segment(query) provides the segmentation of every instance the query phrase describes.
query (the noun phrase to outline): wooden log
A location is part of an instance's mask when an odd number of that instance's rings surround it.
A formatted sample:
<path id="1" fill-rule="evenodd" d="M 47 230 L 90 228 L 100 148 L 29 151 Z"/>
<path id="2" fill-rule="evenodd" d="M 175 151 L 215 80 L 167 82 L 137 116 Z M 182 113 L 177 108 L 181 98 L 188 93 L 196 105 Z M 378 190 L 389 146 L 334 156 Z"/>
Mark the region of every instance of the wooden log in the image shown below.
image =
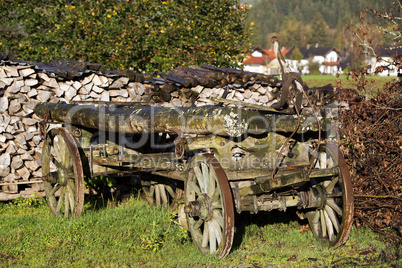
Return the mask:
<path id="1" fill-rule="evenodd" d="M 4 113 L 7 109 L 8 110 L 9 105 L 9 101 L 7 97 L 0 97 L 0 113 Z"/>
<path id="2" fill-rule="evenodd" d="M 180 84 L 185 87 L 190 87 L 190 82 L 184 79 L 181 79 L 181 78 L 166 74 L 159 73 L 160 76 L 166 80 L 166 81 Z"/>
<path id="3" fill-rule="evenodd" d="M 92 91 L 98 94 L 102 94 L 104 91 L 104 89 L 94 84 L 92 88 Z"/>
<path id="4" fill-rule="evenodd" d="M 28 93 L 31 89 L 31 87 L 29 86 L 25 86 L 27 85 L 23 86 L 20 90 L 21 93 Z"/>
<path id="5" fill-rule="evenodd" d="M 16 169 L 16 174 L 19 174 L 16 176 L 20 176 L 19 177 L 23 179 L 21 180 L 28 181 L 29 177 L 30 177 L 31 173 L 27 168 L 27 167 L 24 166 L 22 167 L 17 170 Z"/>
<path id="6" fill-rule="evenodd" d="M 6 154 L 8 153 L 4 154 L 1 154 L 0 157 L 0 170 L 3 169 L 4 169 L 10 166 L 11 162 L 11 158 L 10 154 Z"/>
<path id="7" fill-rule="evenodd" d="M 19 75 L 18 69 L 17 66 L 4 66 L 4 70 L 8 78 L 9 77 L 18 77 Z"/>
<path id="8" fill-rule="evenodd" d="M 18 100 L 15 99 L 11 101 L 9 105 L 9 109 L 8 110 L 10 114 L 15 114 L 17 113 L 22 109 L 21 104 Z"/>
<path id="9" fill-rule="evenodd" d="M 72 84 L 72 87 L 78 91 L 82 86 L 80 82 L 76 81 Z"/>
<path id="10" fill-rule="evenodd" d="M 23 162 L 21 158 L 17 155 L 13 157 L 11 162 L 10 166 L 12 169 L 16 170 L 23 166 Z"/>
<path id="11" fill-rule="evenodd" d="M 49 82 L 50 80 L 49 76 L 45 73 L 38 73 L 38 77 L 42 80 L 46 82 Z"/>
<path id="12" fill-rule="evenodd" d="M 194 87 L 199 84 L 201 84 L 195 78 L 182 71 L 182 68 L 184 67 L 179 67 L 172 71 L 168 74 L 169 76 L 177 78 L 183 80 L 187 81 L 185 82 L 184 83 L 189 86 L 185 86 L 187 87 Z"/>
<path id="13" fill-rule="evenodd" d="M 0 164 L 0 178 L 3 178 L 9 175 L 10 171 L 10 167 L 6 166 L 8 167 L 4 167 L 4 166 Z"/>
<path id="14" fill-rule="evenodd" d="M 77 90 L 73 87 L 69 87 L 69 88 L 65 93 L 65 97 L 68 101 L 73 99 L 77 94 Z"/>
<path id="15" fill-rule="evenodd" d="M 115 97 L 120 96 L 124 98 L 127 98 L 129 95 L 127 90 L 125 89 L 120 89 L 116 90 L 108 90 L 110 97 Z"/>
<path id="16" fill-rule="evenodd" d="M 80 126 L 108 131 L 126 133 L 161 132 L 174 133 L 173 129 L 178 129 L 184 133 L 193 134 L 213 134 L 237 137 L 242 135 L 247 132 L 251 134 L 261 134 L 267 131 L 266 127 L 269 122 L 265 122 L 259 112 L 235 107 L 222 107 L 206 106 L 201 108 L 195 107 L 178 107 L 174 109 L 145 106 L 132 106 L 128 109 L 111 109 L 107 107 L 96 107 L 88 105 L 81 105 L 58 103 L 59 104 L 45 103 L 38 103 L 35 109 L 35 113 L 42 119 L 48 111 L 50 118 L 58 122 L 68 122 Z M 255 118 L 261 118 L 261 120 L 255 120 Z"/>
<path id="17" fill-rule="evenodd" d="M 14 83 L 13 81 L 12 85 L 7 88 L 7 92 L 14 94 L 19 92 L 20 90 L 25 84 L 23 80 L 14 80 Z"/>
<path id="18" fill-rule="evenodd" d="M 11 85 L 14 81 L 14 79 L 13 78 L 3 77 L 4 78 L 0 78 L 0 82 L 1 82 L 6 85 L 8 86 L 12 86 Z"/>
<path id="19" fill-rule="evenodd" d="M 35 86 L 39 84 L 39 81 L 36 79 L 29 79 L 25 80 L 25 86 L 31 87 Z"/>
<path id="20" fill-rule="evenodd" d="M 197 70 L 186 67 L 178 67 L 173 71 L 168 74 L 175 76 L 181 76 L 190 77 L 195 80 L 196 84 L 197 84 L 208 87 L 214 87 L 218 82 L 198 72 L 197 71 Z"/>
<path id="21" fill-rule="evenodd" d="M 38 95 L 38 93 L 36 89 L 34 88 L 30 90 L 27 94 L 28 97 L 32 98 Z"/>
<path id="22" fill-rule="evenodd" d="M 224 72 L 217 71 L 213 71 L 199 66 L 193 65 L 191 65 L 190 68 L 194 69 L 207 76 L 214 80 L 220 80 L 224 78 L 225 74 Z"/>
<path id="23" fill-rule="evenodd" d="M 95 84 L 93 85 L 100 86 L 104 84 L 104 83 L 98 75 L 94 75 L 92 79 L 92 82 Z"/>
<path id="24" fill-rule="evenodd" d="M 41 101 L 45 102 L 49 100 L 50 98 L 54 93 L 52 91 L 38 90 L 38 94 L 37 98 L 40 102 Z"/>

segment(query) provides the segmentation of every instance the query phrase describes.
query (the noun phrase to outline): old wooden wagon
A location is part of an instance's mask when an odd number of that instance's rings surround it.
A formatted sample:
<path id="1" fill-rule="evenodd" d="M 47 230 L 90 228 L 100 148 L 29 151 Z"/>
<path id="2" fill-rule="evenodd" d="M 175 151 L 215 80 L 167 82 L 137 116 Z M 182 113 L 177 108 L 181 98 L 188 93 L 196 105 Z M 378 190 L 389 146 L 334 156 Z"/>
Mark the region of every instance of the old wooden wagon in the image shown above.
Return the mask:
<path id="1" fill-rule="evenodd" d="M 351 229 L 353 214 L 353 199 L 352 188 L 348 167 L 339 149 L 334 145 L 320 142 L 319 134 L 331 135 L 332 125 L 328 120 L 309 115 L 296 116 L 277 112 L 265 108 L 230 106 L 179 107 L 167 108 L 128 104 L 93 104 L 38 103 L 34 112 L 43 119 L 43 135 L 42 172 L 48 206 L 54 215 L 79 217 L 82 211 L 84 202 L 84 180 L 91 176 L 129 174 L 139 173 L 148 198 L 158 204 L 177 200 L 184 191 L 181 213 L 185 216 L 182 225 L 189 230 L 195 244 L 202 253 L 224 257 L 230 252 L 234 236 L 235 213 L 280 210 L 286 211 L 288 207 L 296 207 L 299 217 L 308 219 L 310 226 L 315 237 L 335 247 L 342 245 L 347 239 Z M 46 132 L 45 127 L 53 123 L 62 123 L 64 127 L 55 127 Z"/>

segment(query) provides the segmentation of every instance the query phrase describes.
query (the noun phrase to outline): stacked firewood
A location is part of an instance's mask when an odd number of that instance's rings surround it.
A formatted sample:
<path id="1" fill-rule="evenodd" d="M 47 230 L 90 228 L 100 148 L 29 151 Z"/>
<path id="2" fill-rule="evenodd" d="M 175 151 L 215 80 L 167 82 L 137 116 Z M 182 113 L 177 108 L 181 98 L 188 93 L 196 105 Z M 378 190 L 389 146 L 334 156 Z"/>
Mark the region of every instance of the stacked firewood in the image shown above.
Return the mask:
<path id="1" fill-rule="evenodd" d="M 73 102 L 77 103 L 98 102 L 129 102 L 134 104 L 151 105 L 167 107 L 178 106 L 200 106 L 220 103 L 212 97 L 264 105 L 268 105 L 275 101 L 275 97 L 281 84 L 273 77 L 231 69 L 208 66 L 185 68 L 181 67 L 168 74 L 147 75 L 143 74 L 136 74 L 131 71 L 122 71 L 108 72 L 98 65 L 81 63 L 59 62 L 48 64 L 2 61 L 0 67 L 0 201 L 12 199 L 20 195 L 27 196 L 38 190 L 38 183 L 41 178 L 41 156 L 42 138 L 39 125 L 40 119 L 34 115 L 33 110 L 37 102 Z"/>

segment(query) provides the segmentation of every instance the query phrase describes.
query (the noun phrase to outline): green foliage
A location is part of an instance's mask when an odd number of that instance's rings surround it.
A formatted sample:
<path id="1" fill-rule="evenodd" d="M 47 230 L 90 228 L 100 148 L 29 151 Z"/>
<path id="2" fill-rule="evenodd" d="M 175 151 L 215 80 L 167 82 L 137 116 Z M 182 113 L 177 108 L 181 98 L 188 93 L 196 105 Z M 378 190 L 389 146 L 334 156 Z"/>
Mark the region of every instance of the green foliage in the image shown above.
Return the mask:
<path id="1" fill-rule="evenodd" d="M 22 59 L 43 62 L 47 62 L 53 59 L 80 60 L 100 63 L 109 69 L 125 69 L 132 68 L 139 72 L 167 72 L 180 65 L 209 63 L 219 66 L 234 66 L 241 60 L 243 51 L 248 47 L 249 31 L 244 22 L 248 12 L 247 8 L 239 4 L 237 0 L 188 1 L 170 0 L 165 1 L 133 0 L 120 1 L 112 0 L 100 0 L 64 1 L 60 0 L 46 1 L 37 0 L 25 1 L 20 0 L 12 1 L 2 0 L 0 14 L 0 51 L 11 50 Z"/>
<path id="2" fill-rule="evenodd" d="M 166 218 L 162 220 L 159 224 L 153 221 L 152 225 L 149 226 L 150 232 L 143 234 L 141 237 L 144 249 L 148 249 L 155 252 L 160 250 L 164 245 L 166 237 L 170 235 L 175 237 L 180 243 L 184 244 L 188 241 L 189 237 L 187 231 L 179 227 L 175 219 L 177 215 L 176 213 L 167 213 Z"/>
<path id="3" fill-rule="evenodd" d="M 37 198 L 37 192 L 35 192 L 33 197 L 27 198 L 20 196 L 14 200 L 12 202 L 13 205 L 19 207 L 37 207 L 42 206 L 47 203 L 46 202 L 44 198 Z"/>
<path id="4" fill-rule="evenodd" d="M 115 185 L 115 180 L 113 177 L 105 176 L 99 175 L 101 176 L 97 176 L 89 177 L 85 178 L 85 179 L 84 183 L 87 189 L 94 189 L 92 190 L 103 192 L 102 190 L 105 189 L 109 189 Z"/>
<path id="5" fill-rule="evenodd" d="M 295 48 L 290 56 L 290 59 L 299 61 L 303 59 L 303 55 L 297 47 L 295 47 Z"/>
<path id="6" fill-rule="evenodd" d="M 315 75 L 320 74 L 319 68 L 320 66 L 321 65 L 317 62 L 315 62 L 311 59 L 310 58 L 308 64 L 308 68 L 309 70 L 311 75 Z"/>
<path id="7" fill-rule="evenodd" d="M 311 35 L 310 42 L 313 44 L 317 44 L 322 45 L 324 46 L 329 44 L 328 36 L 327 31 L 329 27 L 328 26 L 323 17 L 321 13 L 318 12 L 314 17 L 311 23 Z"/>

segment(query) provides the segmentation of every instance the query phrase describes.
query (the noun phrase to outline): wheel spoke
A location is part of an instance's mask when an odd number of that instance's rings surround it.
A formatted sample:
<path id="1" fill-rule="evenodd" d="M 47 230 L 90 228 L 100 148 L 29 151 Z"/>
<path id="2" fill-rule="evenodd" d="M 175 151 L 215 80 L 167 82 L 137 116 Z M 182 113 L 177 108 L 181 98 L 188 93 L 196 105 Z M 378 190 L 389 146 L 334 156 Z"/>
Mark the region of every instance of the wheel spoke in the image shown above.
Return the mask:
<path id="1" fill-rule="evenodd" d="M 223 208 L 221 203 L 219 202 L 213 202 L 212 204 L 211 202 L 212 208 L 213 210 L 218 209 L 222 209 Z"/>
<path id="2" fill-rule="evenodd" d="M 56 211 L 57 213 L 60 212 L 63 204 L 65 193 L 66 190 L 65 187 L 62 187 L 59 199 L 57 204 Z"/>
<path id="3" fill-rule="evenodd" d="M 221 194 L 218 188 L 216 188 L 212 196 L 210 196 L 211 200 L 211 202 L 216 203 L 214 202 L 218 202 L 221 197 Z"/>
<path id="4" fill-rule="evenodd" d="M 327 184 L 325 191 L 326 189 L 326 193 L 332 193 L 333 190 L 335 185 L 336 185 L 337 182 L 338 184 L 339 178 L 340 177 L 335 177 L 329 184 L 328 186 Z"/>
<path id="5" fill-rule="evenodd" d="M 69 194 L 69 199 L 70 203 L 71 213 L 74 213 L 75 209 L 75 185 L 73 180 L 69 179 L 67 185 L 68 190 Z"/>
<path id="6" fill-rule="evenodd" d="M 216 250 L 216 234 L 214 229 L 213 226 L 212 222 L 208 222 L 209 236 L 210 252 L 210 254 L 213 254 Z"/>
<path id="7" fill-rule="evenodd" d="M 333 209 L 327 205 L 325 206 L 325 210 L 332 222 L 337 233 L 339 233 L 340 229 L 340 225 L 336 215 L 335 214 Z"/>
<path id="8" fill-rule="evenodd" d="M 161 200 L 164 205 L 168 205 L 168 198 L 166 194 L 166 190 L 164 185 L 162 184 L 160 184 L 158 185 L 160 189 L 161 199 Z"/>
<path id="9" fill-rule="evenodd" d="M 215 192 L 215 185 L 216 183 L 215 178 L 212 174 L 208 184 L 208 188 L 207 193 L 209 197 L 212 197 Z"/>
<path id="10" fill-rule="evenodd" d="M 339 198 L 343 196 L 343 193 L 341 192 L 334 192 L 336 193 L 328 194 L 327 193 L 327 198 Z"/>
<path id="11" fill-rule="evenodd" d="M 194 221 L 192 225 L 192 226 L 194 229 L 195 230 L 199 229 L 202 225 L 204 222 L 202 219 L 197 220 L 199 221 L 192 220 Z"/>
<path id="12" fill-rule="evenodd" d="M 203 235 L 202 240 L 202 247 L 206 248 L 208 244 L 209 234 L 209 222 L 205 222 L 204 225 Z"/>
<path id="13" fill-rule="evenodd" d="M 327 199 L 327 203 L 338 215 L 342 216 L 342 210 L 335 202 L 333 198 L 329 198 Z"/>
<path id="14" fill-rule="evenodd" d="M 323 238 L 326 237 L 327 231 L 324 213 L 323 210 L 320 210 L 320 215 L 321 231 L 321 235 Z"/>
<path id="15" fill-rule="evenodd" d="M 210 178 L 210 174 L 208 166 L 207 167 L 206 163 L 202 162 L 201 165 L 202 178 L 200 178 L 203 182 L 204 186 L 204 190 L 203 193 L 207 193 L 208 191 L 209 182 Z"/>
<path id="16" fill-rule="evenodd" d="M 164 185 L 165 189 L 172 198 L 173 199 L 177 198 L 176 197 L 176 194 L 173 189 L 170 185 Z"/>
<path id="17" fill-rule="evenodd" d="M 192 183 L 189 184 L 189 185 L 192 190 L 194 190 L 197 196 L 201 196 L 202 194 L 200 189 L 196 184 Z"/>
<path id="18" fill-rule="evenodd" d="M 194 167 L 194 171 L 196 176 L 196 178 L 198 182 L 201 192 L 204 193 L 206 192 L 205 188 L 205 184 L 203 180 L 203 175 L 199 166 L 198 165 Z"/>
<path id="19" fill-rule="evenodd" d="M 155 204 L 158 206 L 162 205 L 161 204 L 161 196 L 160 187 L 157 186 L 159 185 L 155 185 Z"/>
<path id="20" fill-rule="evenodd" d="M 224 221 L 220 211 L 219 210 L 215 210 L 214 212 L 213 210 L 213 215 L 214 219 L 219 225 L 222 229 L 224 226 Z"/>
<path id="21" fill-rule="evenodd" d="M 64 194 L 65 197 L 64 204 L 65 207 L 64 208 L 64 217 L 67 218 L 69 214 L 69 194 L 68 187 L 64 187 L 66 188 L 65 196 Z"/>
<path id="22" fill-rule="evenodd" d="M 213 218 L 210 222 L 211 222 L 210 225 L 211 225 L 213 230 L 214 230 L 216 239 L 217 241 L 218 246 L 219 246 L 222 240 L 222 231 L 220 226 L 216 219 Z"/>
<path id="23" fill-rule="evenodd" d="M 323 209 L 323 213 L 327 229 L 328 236 L 330 241 L 333 241 L 335 239 L 334 234 L 334 229 L 331 221 L 326 211 L 324 210 Z"/>
<path id="24" fill-rule="evenodd" d="M 61 186 L 57 183 L 56 183 L 53 188 L 49 194 L 50 196 L 54 196 L 58 189 L 60 189 Z"/>
<path id="25" fill-rule="evenodd" d="M 312 222 L 315 224 L 319 222 L 320 218 L 320 211 L 318 210 L 316 210 L 314 214 Z"/>

